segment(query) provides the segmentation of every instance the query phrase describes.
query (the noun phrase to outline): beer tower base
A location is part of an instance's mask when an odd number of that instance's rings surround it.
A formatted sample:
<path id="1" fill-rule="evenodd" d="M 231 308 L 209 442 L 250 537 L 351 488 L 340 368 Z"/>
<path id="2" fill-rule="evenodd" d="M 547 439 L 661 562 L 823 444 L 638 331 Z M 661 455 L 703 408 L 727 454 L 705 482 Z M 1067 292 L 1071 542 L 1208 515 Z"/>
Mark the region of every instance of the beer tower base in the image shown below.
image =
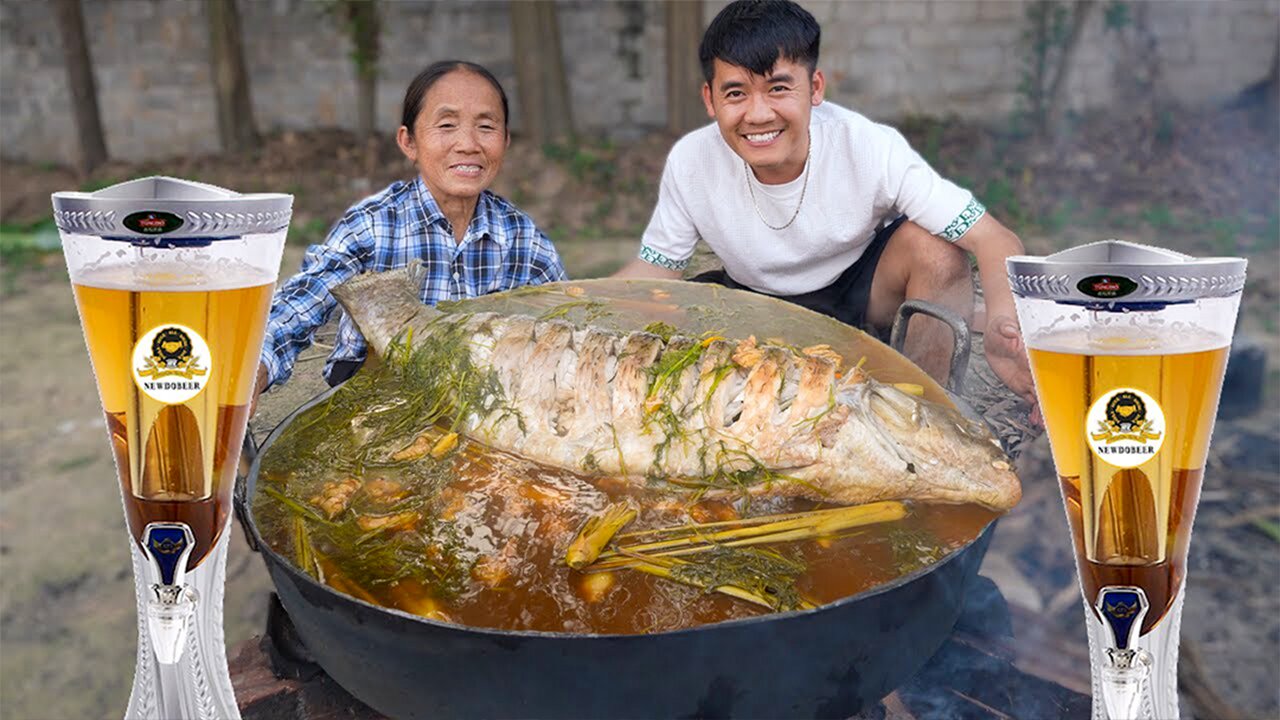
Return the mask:
<path id="1" fill-rule="evenodd" d="M 137 660 L 132 690 L 125 716 L 126 720 L 215 720 L 240 718 L 228 671 L 223 628 L 223 593 L 229 533 L 224 528 L 218 541 L 199 567 L 186 573 L 185 584 L 194 594 L 193 608 L 186 620 L 188 625 L 174 663 L 162 663 L 158 660 L 151 631 L 150 607 L 155 596 L 148 559 L 136 543 L 130 540 L 136 589 L 138 620 Z"/>

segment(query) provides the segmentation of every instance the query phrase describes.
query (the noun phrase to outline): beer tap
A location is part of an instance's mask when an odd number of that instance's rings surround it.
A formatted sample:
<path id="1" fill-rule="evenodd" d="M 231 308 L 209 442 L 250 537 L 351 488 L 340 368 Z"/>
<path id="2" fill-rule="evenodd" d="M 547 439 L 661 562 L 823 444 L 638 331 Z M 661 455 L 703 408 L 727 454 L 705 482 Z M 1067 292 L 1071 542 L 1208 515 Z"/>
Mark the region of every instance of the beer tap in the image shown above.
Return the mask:
<path id="1" fill-rule="evenodd" d="M 150 523 L 145 527 L 143 539 L 144 552 L 150 561 L 151 594 L 146 607 L 147 624 L 157 662 L 162 665 L 175 665 L 182 656 L 191 617 L 198 599 L 196 591 L 185 583 L 187 561 L 194 547 L 194 536 L 189 526 L 184 523 Z"/>
<path id="2" fill-rule="evenodd" d="M 1114 720 L 1130 720 L 1139 718 L 1145 685 L 1152 666 L 1152 656 L 1147 650 L 1137 647 L 1137 635 L 1149 606 L 1145 593 L 1141 588 L 1129 586 L 1107 586 L 1099 592 L 1095 606 L 1103 638 L 1110 638 L 1104 650 L 1105 661 L 1100 669 L 1101 689 L 1108 716 Z"/>

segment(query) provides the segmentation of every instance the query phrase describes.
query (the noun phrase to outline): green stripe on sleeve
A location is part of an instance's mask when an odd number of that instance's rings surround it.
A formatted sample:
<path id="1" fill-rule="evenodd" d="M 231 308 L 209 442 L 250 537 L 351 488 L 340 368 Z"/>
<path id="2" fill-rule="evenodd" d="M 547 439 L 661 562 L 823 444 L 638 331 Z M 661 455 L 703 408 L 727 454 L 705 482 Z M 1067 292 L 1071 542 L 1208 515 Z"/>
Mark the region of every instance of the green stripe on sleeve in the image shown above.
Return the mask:
<path id="1" fill-rule="evenodd" d="M 674 260 L 666 256 L 660 252 L 646 245 L 642 244 L 639 255 L 640 259 L 651 264 L 668 269 L 679 271 L 683 270 L 689 265 L 689 259 L 681 260 Z"/>
<path id="2" fill-rule="evenodd" d="M 943 239 L 954 242 L 962 237 L 986 212 L 986 207 L 975 198 L 971 198 L 969 202 L 961 212 L 939 235 Z"/>

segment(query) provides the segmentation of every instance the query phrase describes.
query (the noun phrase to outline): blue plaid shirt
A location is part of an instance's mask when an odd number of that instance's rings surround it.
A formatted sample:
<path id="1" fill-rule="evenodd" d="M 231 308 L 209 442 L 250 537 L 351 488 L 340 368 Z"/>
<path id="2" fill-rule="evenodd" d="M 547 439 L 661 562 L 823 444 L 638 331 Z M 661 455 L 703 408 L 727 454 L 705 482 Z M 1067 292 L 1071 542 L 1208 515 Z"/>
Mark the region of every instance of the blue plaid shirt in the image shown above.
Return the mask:
<path id="1" fill-rule="evenodd" d="M 421 298 L 427 305 L 568 278 L 553 244 L 535 225 L 530 217 L 502 198 L 485 190 L 480 196 L 471 222 L 461 243 L 456 241 L 450 224 L 419 176 L 411 183 L 399 181 L 351 208 L 335 225 L 324 244 L 309 246 L 299 273 L 278 289 L 271 307 L 261 360 L 268 372 L 269 387 L 289 378 L 298 354 L 311 344 L 316 329 L 326 322 L 337 303 L 330 290 L 362 272 L 390 270 L 408 265 L 411 261 L 422 259 L 426 273 Z M 325 364 L 324 373 L 327 378 L 336 362 L 364 360 L 368 344 L 345 312 L 339 325 L 335 347 Z"/>

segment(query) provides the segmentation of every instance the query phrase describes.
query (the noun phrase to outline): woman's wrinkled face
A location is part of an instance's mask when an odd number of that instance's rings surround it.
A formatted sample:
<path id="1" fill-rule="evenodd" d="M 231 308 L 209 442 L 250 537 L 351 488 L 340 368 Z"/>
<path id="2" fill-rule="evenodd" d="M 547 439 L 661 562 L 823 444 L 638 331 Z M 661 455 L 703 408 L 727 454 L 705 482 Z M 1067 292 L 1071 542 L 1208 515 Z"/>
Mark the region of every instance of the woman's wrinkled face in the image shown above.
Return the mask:
<path id="1" fill-rule="evenodd" d="M 440 78 L 426 93 L 411 134 L 401 127 L 398 139 L 402 152 L 415 164 L 437 203 L 443 206 L 458 201 L 474 202 L 481 192 L 490 186 L 500 170 L 509 141 L 498 91 L 485 78 L 460 68 Z"/>

